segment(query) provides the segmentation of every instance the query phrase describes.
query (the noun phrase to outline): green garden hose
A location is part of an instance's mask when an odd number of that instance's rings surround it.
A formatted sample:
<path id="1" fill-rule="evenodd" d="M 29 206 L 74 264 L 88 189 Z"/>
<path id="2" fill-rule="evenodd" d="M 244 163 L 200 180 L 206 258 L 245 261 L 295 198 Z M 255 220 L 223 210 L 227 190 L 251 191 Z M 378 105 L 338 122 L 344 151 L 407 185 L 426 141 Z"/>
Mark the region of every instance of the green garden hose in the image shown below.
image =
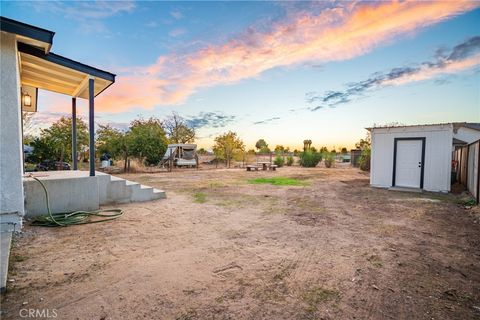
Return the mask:
<path id="1" fill-rule="evenodd" d="M 37 178 L 32 176 L 32 178 L 40 183 L 44 190 L 46 198 L 46 202 L 48 214 L 35 217 L 31 224 L 35 226 L 52 227 L 63 227 L 73 225 L 77 225 L 94 223 L 103 222 L 116 219 L 123 215 L 123 210 L 119 209 L 111 209 L 91 211 L 77 211 L 65 213 L 60 213 L 52 214 L 50 207 L 48 190 L 42 181 Z M 90 220 L 91 217 L 101 217 L 100 219 Z"/>

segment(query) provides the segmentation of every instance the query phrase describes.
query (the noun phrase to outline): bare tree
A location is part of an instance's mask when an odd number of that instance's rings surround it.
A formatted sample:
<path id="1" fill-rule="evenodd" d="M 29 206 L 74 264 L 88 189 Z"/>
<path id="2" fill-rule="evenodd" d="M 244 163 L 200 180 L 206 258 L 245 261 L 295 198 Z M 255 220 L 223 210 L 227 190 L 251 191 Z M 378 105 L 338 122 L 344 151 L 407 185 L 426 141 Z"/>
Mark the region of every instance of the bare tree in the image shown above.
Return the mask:
<path id="1" fill-rule="evenodd" d="M 181 144 L 194 142 L 196 134 L 194 128 L 188 124 L 186 120 L 177 113 L 172 111 L 172 115 L 166 118 L 163 122 L 163 126 L 166 132 L 169 139 L 170 143 L 179 143 Z"/>
<path id="2" fill-rule="evenodd" d="M 32 112 L 22 112 L 23 131 L 25 135 L 32 135 L 35 128 L 35 123 L 33 120 L 34 117 L 36 113 Z"/>

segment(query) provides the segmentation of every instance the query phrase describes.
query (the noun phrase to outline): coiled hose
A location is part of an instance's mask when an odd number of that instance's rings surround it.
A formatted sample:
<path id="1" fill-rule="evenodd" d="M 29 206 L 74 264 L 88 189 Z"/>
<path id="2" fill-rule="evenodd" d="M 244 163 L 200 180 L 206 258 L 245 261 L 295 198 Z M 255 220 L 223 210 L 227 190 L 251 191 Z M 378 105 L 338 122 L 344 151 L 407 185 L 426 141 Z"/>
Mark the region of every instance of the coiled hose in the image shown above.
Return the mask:
<path id="1" fill-rule="evenodd" d="M 52 227 L 63 227 L 72 225 L 76 225 L 96 223 L 108 221 L 116 219 L 123 215 L 123 210 L 119 209 L 112 209 L 89 211 L 77 211 L 65 213 L 60 213 L 52 214 L 50 207 L 48 190 L 42 181 L 37 178 L 32 176 L 32 178 L 40 183 L 44 190 L 46 198 L 46 202 L 48 214 L 35 217 L 31 224 L 35 226 Z M 93 217 L 100 217 L 100 219 L 89 220 Z"/>

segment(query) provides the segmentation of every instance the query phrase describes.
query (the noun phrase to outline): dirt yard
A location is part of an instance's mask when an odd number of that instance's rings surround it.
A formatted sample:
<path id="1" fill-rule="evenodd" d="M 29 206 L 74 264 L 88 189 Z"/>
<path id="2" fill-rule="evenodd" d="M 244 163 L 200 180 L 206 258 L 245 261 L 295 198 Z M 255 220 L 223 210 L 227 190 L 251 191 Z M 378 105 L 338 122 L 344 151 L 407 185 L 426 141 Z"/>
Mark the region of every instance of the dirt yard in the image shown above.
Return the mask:
<path id="1" fill-rule="evenodd" d="M 460 319 L 480 319 L 480 226 L 472 212 L 459 205 L 457 196 L 398 192 L 370 188 L 366 174 L 348 167 L 303 169 L 281 168 L 275 172 L 248 172 L 239 169 L 223 170 L 184 170 L 168 173 L 125 175 L 129 179 L 166 190 L 168 199 L 152 202 L 121 205 L 126 213 L 121 219 L 106 223 L 51 229 L 26 226 L 22 235 L 15 237 L 8 292 L 2 301 L 2 319 L 17 319 L 21 309 L 56 309 L 57 319 Z M 266 176 L 292 177 L 305 182 L 300 186 L 281 186 L 248 183 L 248 179 Z"/>

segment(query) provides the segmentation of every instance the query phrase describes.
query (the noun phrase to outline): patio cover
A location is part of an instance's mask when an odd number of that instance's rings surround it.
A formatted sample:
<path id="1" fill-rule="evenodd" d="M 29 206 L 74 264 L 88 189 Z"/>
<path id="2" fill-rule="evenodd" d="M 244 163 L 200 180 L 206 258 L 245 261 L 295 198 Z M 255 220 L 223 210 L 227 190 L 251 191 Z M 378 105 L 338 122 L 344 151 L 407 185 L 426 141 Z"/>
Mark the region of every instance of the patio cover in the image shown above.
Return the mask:
<path id="1" fill-rule="evenodd" d="M 89 97 L 88 85 L 89 79 L 94 79 L 94 95 L 95 97 L 115 82 L 115 75 L 110 73 L 78 62 L 53 53 L 46 54 L 39 48 L 23 43 L 18 43 L 21 80 L 21 84 L 59 93 L 81 98 L 88 99 Z"/>
<path id="2" fill-rule="evenodd" d="M 115 82 L 115 74 L 110 73 L 50 52 L 53 42 L 54 32 L 11 19 L 4 17 L 0 17 L 0 31 L 15 35 L 17 42 L 18 62 L 21 85 L 42 89 L 72 96 L 72 149 L 73 169 L 77 170 L 76 131 L 76 97 L 88 99 L 89 105 L 88 123 L 89 127 L 89 145 L 90 175 L 95 176 L 94 115 L 94 98 Z"/>
<path id="3" fill-rule="evenodd" d="M 93 92 L 95 97 L 115 82 L 115 75 L 110 73 L 87 65 L 50 52 L 50 50 L 53 44 L 54 32 L 11 19 L 4 17 L 0 17 L 0 31 L 15 34 L 18 44 L 18 54 L 21 84 L 37 88 L 68 95 L 72 97 L 77 97 L 89 99 L 89 79 L 94 79 L 94 85 Z"/>

